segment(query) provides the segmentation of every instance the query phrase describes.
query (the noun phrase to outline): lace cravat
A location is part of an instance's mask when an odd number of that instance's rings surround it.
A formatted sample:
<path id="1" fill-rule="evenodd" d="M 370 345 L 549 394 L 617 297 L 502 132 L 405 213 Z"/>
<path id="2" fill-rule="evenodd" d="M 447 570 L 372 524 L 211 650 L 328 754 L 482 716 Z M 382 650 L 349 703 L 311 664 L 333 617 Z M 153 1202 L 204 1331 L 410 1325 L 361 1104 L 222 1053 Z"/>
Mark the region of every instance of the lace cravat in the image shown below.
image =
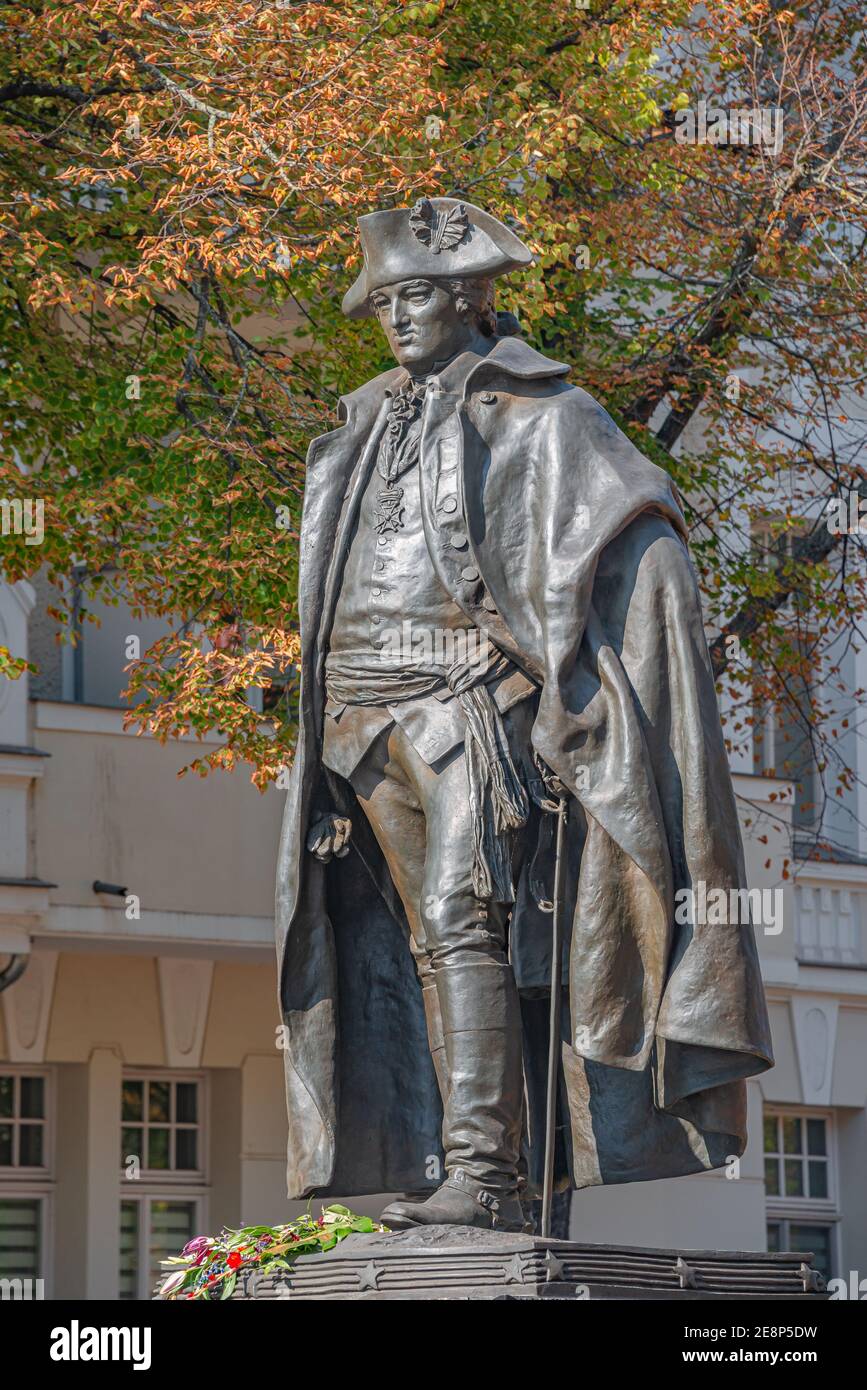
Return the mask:
<path id="1" fill-rule="evenodd" d="M 377 469 L 386 486 L 378 493 L 374 524 L 377 532 L 383 534 L 400 530 L 403 525 L 403 489 L 397 485 L 398 480 L 418 461 L 421 430 L 421 416 L 427 384 L 410 380 L 404 388 L 394 396 L 391 408 L 387 415 L 385 431 L 377 462 Z"/>

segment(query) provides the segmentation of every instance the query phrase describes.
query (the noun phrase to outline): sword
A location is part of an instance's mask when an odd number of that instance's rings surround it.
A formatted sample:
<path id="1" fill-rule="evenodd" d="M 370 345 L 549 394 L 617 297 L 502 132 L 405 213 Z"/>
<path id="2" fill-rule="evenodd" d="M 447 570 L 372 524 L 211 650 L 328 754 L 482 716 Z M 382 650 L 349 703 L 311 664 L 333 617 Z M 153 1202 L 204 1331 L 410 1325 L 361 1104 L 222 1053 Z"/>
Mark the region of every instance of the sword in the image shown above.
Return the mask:
<path id="1" fill-rule="evenodd" d="M 557 826 L 552 913 L 552 937 L 551 978 L 545 1136 L 545 1153 L 542 1200 L 541 1233 L 543 1238 L 550 1238 L 554 1174 L 560 1043 L 561 984 L 563 928 L 562 915 L 565 864 L 565 836 L 568 813 L 568 796 L 561 795 L 555 808 L 552 802 L 552 809 L 557 816 Z"/>

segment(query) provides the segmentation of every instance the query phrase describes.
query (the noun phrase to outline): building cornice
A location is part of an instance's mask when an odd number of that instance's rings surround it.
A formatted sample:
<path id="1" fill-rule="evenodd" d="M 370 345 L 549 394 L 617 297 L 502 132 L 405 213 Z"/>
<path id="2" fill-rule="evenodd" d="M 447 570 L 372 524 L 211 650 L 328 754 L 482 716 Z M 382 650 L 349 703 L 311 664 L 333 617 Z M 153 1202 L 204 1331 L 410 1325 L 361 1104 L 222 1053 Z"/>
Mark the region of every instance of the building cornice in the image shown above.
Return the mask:
<path id="1" fill-rule="evenodd" d="M 53 732 L 65 732 L 95 735 L 109 735 L 128 738 L 154 739 L 155 735 L 149 731 L 123 724 L 129 709 L 71 702 L 36 699 L 31 702 L 34 710 L 33 721 L 35 729 Z M 226 742 L 225 736 L 215 733 L 203 736 L 188 734 L 181 735 L 177 742 L 191 742 L 218 746 Z"/>

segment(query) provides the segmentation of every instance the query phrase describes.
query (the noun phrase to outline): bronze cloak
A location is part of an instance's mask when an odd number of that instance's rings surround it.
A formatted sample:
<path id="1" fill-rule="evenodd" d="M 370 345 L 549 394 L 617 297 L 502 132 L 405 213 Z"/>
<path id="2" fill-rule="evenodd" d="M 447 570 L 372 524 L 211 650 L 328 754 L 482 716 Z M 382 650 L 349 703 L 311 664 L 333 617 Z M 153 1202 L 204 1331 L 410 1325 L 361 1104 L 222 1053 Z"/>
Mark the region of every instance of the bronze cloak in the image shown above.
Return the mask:
<path id="1" fill-rule="evenodd" d="M 563 1157 L 575 1187 L 674 1176 L 720 1166 L 745 1146 L 745 1078 L 773 1065 L 766 1008 L 752 925 L 677 925 L 676 892 L 704 882 L 707 892 L 745 887 L 743 853 L 695 579 L 686 549 L 683 518 L 669 478 L 637 450 L 590 395 L 563 380 L 568 369 L 509 337 L 476 363 L 460 396 L 428 389 L 421 446 L 422 505 L 429 550 L 443 583 L 459 605 L 541 687 L 532 744 L 575 797 L 571 815 L 570 942 L 564 966 Z M 302 666 L 298 744 L 286 803 L 278 866 L 276 922 L 289 1132 L 287 1177 L 289 1197 L 421 1190 L 439 1181 L 441 1112 L 402 907 L 350 786 L 322 767 L 323 669 L 329 630 L 357 507 L 387 405 L 383 388 L 401 376 L 396 367 L 341 400 L 341 427 L 311 443 L 300 546 L 299 596 Z M 542 998 L 550 971 L 550 920 L 536 910 L 524 867 L 511 932 L 511 953 L 524 1005 L 531 1176 L 537 1176 Z M 353 817 L 353 852 L 323 868 L 303 847 L 314 814 L 334 807 Z M 448 516 L 434 506 L 445 468 L 452 474 L 457 450 L 460 507 Z M 469 536 L 463 551 L 451 543 L 459 528 Z"/>

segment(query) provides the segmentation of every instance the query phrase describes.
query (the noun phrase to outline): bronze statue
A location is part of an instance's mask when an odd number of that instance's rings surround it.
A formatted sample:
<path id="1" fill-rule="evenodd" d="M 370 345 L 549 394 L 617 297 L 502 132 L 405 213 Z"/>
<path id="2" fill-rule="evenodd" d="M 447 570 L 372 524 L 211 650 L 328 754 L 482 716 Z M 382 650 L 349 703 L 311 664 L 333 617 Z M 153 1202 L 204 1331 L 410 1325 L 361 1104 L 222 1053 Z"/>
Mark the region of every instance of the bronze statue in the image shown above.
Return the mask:
<path id="1" fill-rule="evenodd" d="M 720 1166 L 745 1147 L 745 1079 L 773 1063 L 752 924 L 714 925 L 675 910 L 685 889 L 742 889 L 743 856 L 698 596 L 679 502 L 667 475 L 640 454 L 592 397 L 566 380 L 569 368 L 534 351 L 494 309 L 493 280 L 531 263 L 531 252 L 507 226 L 464 201 L 438 197 L 360 218 L 363 269 L 342 304 L 349 317 L 377 316 L 398 364 L 341 400 L 341 426 L 311 443 L 300 547 L 299 610 L 303 652 L 299 737 L 285 813 L 278 874 L 277 927 L 289 1121 L 288 1195 L 404 1192 L 382 1215 L 391 1228 L 437 1223 L 526 1230 L 522 1199 L 541 1187 L 551 978 L 561 1035 L 555 1178 L 576 1187 L 674 1176 Z M 566 928 L 561 961 L 552 975 L 551 918 L 557 826 Z"/>

